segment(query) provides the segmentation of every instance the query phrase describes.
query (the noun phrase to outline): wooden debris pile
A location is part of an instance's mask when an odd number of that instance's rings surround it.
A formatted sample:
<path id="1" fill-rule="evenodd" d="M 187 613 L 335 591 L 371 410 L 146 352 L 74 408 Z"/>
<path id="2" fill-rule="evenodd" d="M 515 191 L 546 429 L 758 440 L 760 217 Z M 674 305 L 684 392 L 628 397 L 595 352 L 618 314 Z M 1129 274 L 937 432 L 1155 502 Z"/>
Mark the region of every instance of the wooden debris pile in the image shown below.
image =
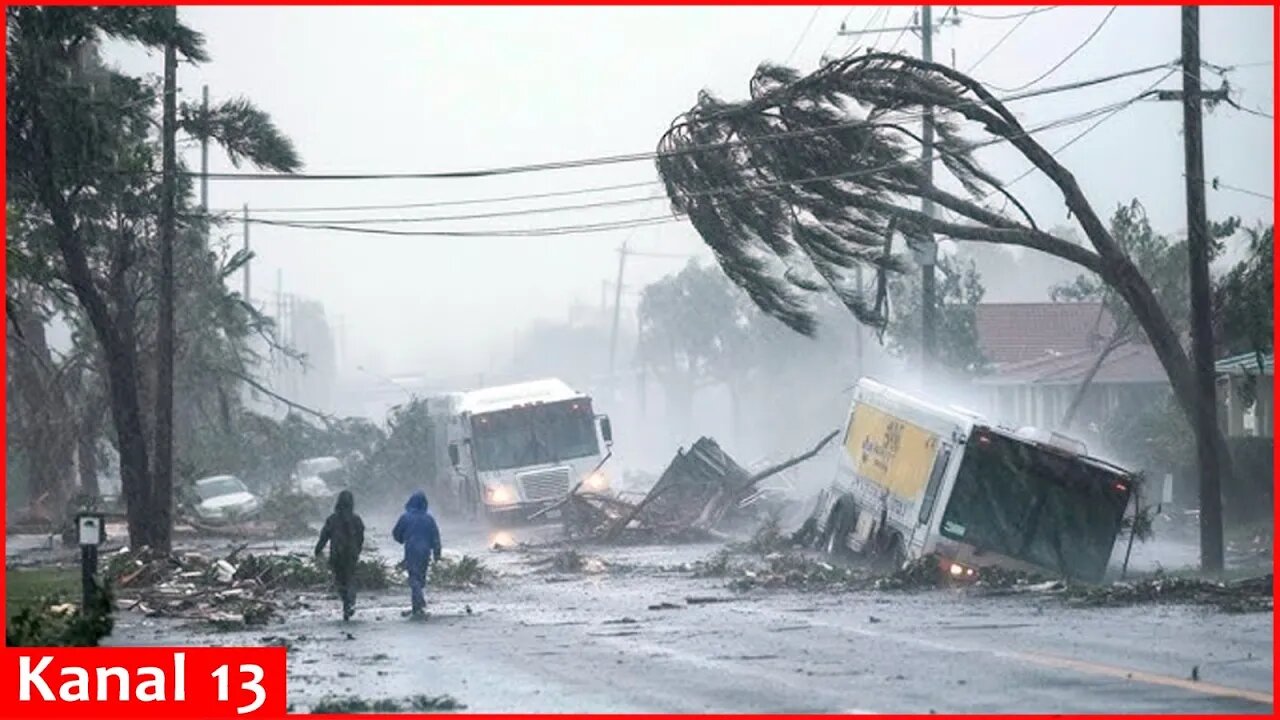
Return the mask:
<path id="1" fill-rule="evenodd" d="M 646 495 L 635 503 L 605 495 L 582 492 L 576 486 L 564 500 L 534 516 L 560 509 L 565 530 L 571 538 L 596 540 L 614 543 L 628 540 L 677 542 L 701 539 L 711 536 L 733 515 L 744 499 L 752 495 L 760 482 L 817 455 L 838 433 L 832 432 L 808 452 L 756 473 L 750 473 L 740 465 L 711 438 L 702 437 L 687 450 L 681 449 Z"/>

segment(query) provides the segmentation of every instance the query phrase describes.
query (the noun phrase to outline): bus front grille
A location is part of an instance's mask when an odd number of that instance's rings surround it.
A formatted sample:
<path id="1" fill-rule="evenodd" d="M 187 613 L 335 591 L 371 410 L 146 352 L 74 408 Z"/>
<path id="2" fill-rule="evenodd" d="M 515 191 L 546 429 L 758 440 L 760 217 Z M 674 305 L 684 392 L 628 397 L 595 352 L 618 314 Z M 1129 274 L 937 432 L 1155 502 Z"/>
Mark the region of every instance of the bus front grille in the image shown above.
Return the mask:
<path id="1" fill-rule="evenodd" d="M 518 478 L 523 496 L 528 501 L 536 501 L 562 497 L 568 493 L 570 480 L 570 470 L 566 467 L 562 467 L 522 474 Z"/>

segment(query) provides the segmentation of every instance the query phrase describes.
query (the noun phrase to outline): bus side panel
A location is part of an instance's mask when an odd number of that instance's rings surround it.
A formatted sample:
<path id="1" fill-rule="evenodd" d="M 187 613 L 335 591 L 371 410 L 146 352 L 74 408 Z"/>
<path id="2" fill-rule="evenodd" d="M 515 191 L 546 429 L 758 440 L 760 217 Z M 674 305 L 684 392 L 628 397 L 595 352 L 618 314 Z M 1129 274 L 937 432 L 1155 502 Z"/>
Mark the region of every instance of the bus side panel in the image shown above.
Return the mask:
<path id="1" fill-rule="evenodd" d="M 855 475 L 855 492 L 864 506 L 876 513 L 886 508 L 889 523 L 903 531 L 904 541 L 910 541 L 916 515 L 939 447 L 939 436 L 864 402 L 855 408 L 845 446 L 846 453 Z"/>

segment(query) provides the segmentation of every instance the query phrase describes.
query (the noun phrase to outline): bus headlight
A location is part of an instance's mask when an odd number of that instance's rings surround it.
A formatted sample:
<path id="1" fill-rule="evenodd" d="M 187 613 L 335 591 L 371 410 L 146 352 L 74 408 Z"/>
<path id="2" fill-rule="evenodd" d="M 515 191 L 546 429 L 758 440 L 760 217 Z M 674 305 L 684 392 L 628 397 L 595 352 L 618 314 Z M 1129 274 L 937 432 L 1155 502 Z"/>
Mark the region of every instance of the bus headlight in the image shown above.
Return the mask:
<path id="1" fill-rule="evenodd" d="M 597 471 L 589 475 L 583 482 L 583 487 L 590 491 L 599 492 L 609 489 L 609 481 L 603 472 Z"/>
<path id="2" fill-rule="evenodd" d="M 513 503 L 517 500 L 512 488 L 504 484 L 486 486 L 487 501 L 492 504 L 501 505 L 505 505 Z"/>

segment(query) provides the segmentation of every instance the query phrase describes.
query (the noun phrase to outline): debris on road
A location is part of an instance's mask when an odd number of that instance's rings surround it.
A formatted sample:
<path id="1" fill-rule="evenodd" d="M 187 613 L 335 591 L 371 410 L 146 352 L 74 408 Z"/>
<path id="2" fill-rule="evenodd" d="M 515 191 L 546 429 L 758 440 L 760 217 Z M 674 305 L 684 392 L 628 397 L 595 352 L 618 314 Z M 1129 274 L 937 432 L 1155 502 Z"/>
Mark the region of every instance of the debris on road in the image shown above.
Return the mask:
<path id="1" fill-rule="evenodd" d="M 1063 590 L 1068 601 L 1075 606 L 1093 607 L 1150 603 L 1170 603 L 1214 606 L 1221 611 L 1230 613 L 1269 612 L 1273 610 L 1273 574 L 1227 582 L 1218 582 L 1197 578 L 1158 576 L 1132 582 L 1123 582 L 1101 587 L 1068 585 Z"/>
<path id="2" fill-rule="evenodd" d="M 199 553 L 158 553 L 144 547 L 136 551 L 124 549 L 112 555 L 107 562 L 104 574 L 109 584 L 119 592 L 121 607 L 139 610 L 149 617 L 169 617 L 203 621 L 215 629 L 226 630 L 265 625 L 282 610 L 298 606 L 297 591 L 329 592 L 332 585 L 332 574 L 326 563 L 301 555 L 238 555 L 247 546 L 241 545 L 222 558 L 212 559 Z M 356 582 L 360 589 L 384 589 L 393 583 L 394 574 L 391 568 L 376 559 L 361 559 L 357 565 Z"/>
<path id="3" fill-rule="evenodd" d="M 572 573 L 600 574 L 609 571 L 609 566 L 602 558 L 584 555 L 571 548 L 529 562 L 541 572 Z"/>
<path id="4" fill-rule="evenodd" d="M 463 710 L 467 707 L 449 695 L 434 696 L 416 695 L 404 701 L 398 701 L 391 699 L 379 699 L 372 702 L 357 696 L 331 697 L 325 698 L 316 703 L 310 710 L 310 714 L 345 714 L 368 713 L 374 714 L 385 713 L 418 713 Z"/>
<path id="5" fill-rule="evenodd" d="M 489 583 L 495 574 L 477 558 L 469 555 L 464 555 L 456 560 L 446 556 L 432 563 L 430 567 L 430 587 L 454 590 L 472 590 Z"/>
<path id="6" fill-rule="evenodd" d="M 572 493 L 554 507 L 561 509 L 566 533 L 572 538 L 600 540 L 615 543 L 638 539 L 650 541 L 679 542 L 715 537 L 717 527 L 733 517 L 743 499 L 749 496 L 760 482 L 817 455 L 838 433 L 832 432 L 809 451 L 753 474 L 744 469 L 711 438 L 702 437 L 687 450 L 680 450 L 646 495 L 636 503 L 609 496 L 589 493 Z"/>
<path id="7" fill-rule="evenodd" d="M 886 591 L 917 591 L 950 588 L 982 595 L 1043 594 L 1060 596 L 1068 604 L 1078 607 L 1094 607 L 1156 603 L 1207 605 L 1230 613 L 1267 612 L 1273 609 L 1273 578 L 1271 574 L 1227 582 L 1188 577 L 1156 576 L 1140 580 L 1100 585 L 1079 583 L 995 567 L 982 568 L 974 582 L 954 583 L 942 570 L 942 564 L 936 555 L 924 556 L 889 574 L 876 574 L 868 567 L 856 565 L 834 565 L 802 553 L 772 553 L 761 560 L 743 556 L 736 562 L 732 553 L 722 551 L 692 568 L 694 577 L 728 577 L 728 588 L 741 592 L 759 589 L 773 589 L 845 591 L 873 590 Z"/>

